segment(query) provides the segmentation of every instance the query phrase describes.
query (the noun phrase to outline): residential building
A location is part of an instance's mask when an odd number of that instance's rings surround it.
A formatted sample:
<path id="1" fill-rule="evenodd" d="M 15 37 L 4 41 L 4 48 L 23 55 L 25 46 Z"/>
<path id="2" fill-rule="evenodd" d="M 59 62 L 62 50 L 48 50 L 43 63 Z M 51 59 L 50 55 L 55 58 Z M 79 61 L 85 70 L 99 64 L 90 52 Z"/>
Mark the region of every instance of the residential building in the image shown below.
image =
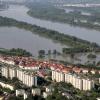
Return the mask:
<path id="1" fill-rule="evenodd" d="M 14 86 L 13 86 L 9 84 L 3 83 L 5 82 L 0 82 L 0 85 L 5 88 L 9 88 L 10 90 L 14 90 Z"/>
<path id="2" fill-rule="evenodd" d="M 46 87 L 46 92 L 53 92 L 54 90 L 55 89 L 51 86 L 47 86 L 49 87 Z"/>
<path id="3" fill-rule="evenodd" d="M 9 68 L 9 78 L 11 78 L 11 79 L 15 77 L 17 77 L 17 72 L 15 68 L 13 67 L 11 68 Z"/>
<path id="4" fill-rule="evenodd" d="M 28 98 L 28 94 L 24 91 L 26 90 L 20 89 L 18 90 L 16 90 L 16 96 L 22 95 L 24 98 L 24 100 Z"/>
<path id="5" fill-rule="evenodd" d="M 46 98 L 48 98 L 46 97 L 53 94 L 50 92 L 43 92 L 43 97 Z"/>
<path id="6" fill-rule="evenodd" d="M 64 73 L 59 71 L 52 71 L 52 80 L 55 80 L 57 82 L 62 82 L 60 81 L 64 82 Z"/>
<path id="7" fill-rule="evenodd" d="M 94 86 L 94 81 L 89 79 L 82 79 L 83 81 L 83 90 L 87 91 L 85 90 L 91 90 Z"/>
<path id="8" fill-rule="evenodd" d="M 32 92 L 33 96 L 37 95 L 41 95 L 41 90 L 39 88 L 36 88 L 32 89 Z"/>
<path id="9" fill-rule="evenodd" d="M 61 82 L 62 81 L 67 83 L 71 83 L 74 87 L 81 90 L 86 90 L 84 91 L 88 90 L 91 90 L 94 86 L 94 81 L 92 80 L 81 77 L 78 77 L 80 76 L 75 74 L 69 73 L 67 73 L 59 72 L 55 70 L 56 71 L 52 71 L 52 80 L 54 81 L 55 80 L 57 82 Z M 59 76 L 60 76 L 60 77 L 59 78 Z"/>
<path id="10" fill-rule="evenodd" d="M 31 85 L 37 86 L 37 76 L 32 73 L 33 72 L 24 71 L 20 69 L 18 70 L 17 71 L 17 77 L 21 82 L 22 80 L 22 83 L 30 87 L 33 86 Z"/>
<path id="11" fill-rule="evenodd" d="M 21 82 L 22 80 L 22 83 L 30 87 L 33 86 L 31 85 L 37 86 L 37 76 L 32 72 L 20 69 L 20 68 L 11 67 L 9 66 L 10 67 L 6 66 L 8 67 L 3 67 L 1 68 L 1 72 L 2 76 L 6 77 L 7 78 L 11 78 L 12 79 L 14 77 L 18 78 Z"/>
<path id="12" fill-rule="evenodd" d="M 1 68 L 2 77 L 3 76 L 7 78 L 9 77 L 9 68 L 4 66 Z"/>

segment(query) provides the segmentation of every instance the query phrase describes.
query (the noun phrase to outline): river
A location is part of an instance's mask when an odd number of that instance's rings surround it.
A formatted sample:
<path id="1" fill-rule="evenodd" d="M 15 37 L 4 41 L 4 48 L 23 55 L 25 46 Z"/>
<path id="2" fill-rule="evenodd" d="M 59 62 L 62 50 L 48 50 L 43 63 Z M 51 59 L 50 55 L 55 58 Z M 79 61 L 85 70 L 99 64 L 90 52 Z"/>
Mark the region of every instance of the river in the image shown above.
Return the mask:
<path id="1" fill-rule="evenodd" d="M 51 50 L 53 53 L 53 49 L 54 51 L 55 49 L 60 52 L 62 51 L 62 48 L 67 47 L 69 47 L 64 45 L 63 45 L 59 43 L 56 43 L 56 42 L 49 39 L 43 38 L 45 37 L 40 37 L 40 36 L 33 33 L 24 29 L 22 29 L 14 27 L 0 27 L 0 47 L 9 49 L 14 48 L 22 48 L 32 53 L 35 57 L 36 59 L 38 55 L 38 51 L 41 50 L 41 49 L 46 51 L 47 54 L 48 50 Z M 75 54 L 75 55 L 74 59 L 69 56 L 71 55 L 62 56 L 58 55 L 60 56 L 53 56 L 55 55 L 47 56 L 46 55 L 46 59 L 53 59 L 67 61 L 73 63 L 81 63 L 92 62 L 96 60 L 96 62 L 98 62 L 100 58 L 100 54 L 98 55 L 97 53 L 97 57 L 96 59 L 92 59 L 92 60 L 87 59 L 87 54 Z M 77 60 L 78 59 L 80 60 Z"/>
<path id="2" fill-rule="evenodd" d="M 39 50 L 43 49 L 44 50 L 48 51 L 49 49 L 53 51 L 55 49 L 60 52 L 61 52 L 62 48 L 67 47 L 69 47 L 64 45 L 57 43 L 56 42 L 49 39 L 44 38 L 32 33 L 32 32 L 24 30 L 25 29 L 21 29 L 14 27 L 0 27 L 0 47 L 7 48 L 21 48 L 25 49 L 29 51 L 35 56 L 37 56 Z M 82 28 L 78 27 L 74 27 L 67 24 L 63 24 L 55 22 L 43 20 L 41 20 L 37 18 L 33 18 L 28 15 L 27 16 L 27 11 L 30 10 L 26 7 L 21 5 L 10 5 L 10 7 L 9 9 L 4 11 L 0 11 L 0 16 L 9 17 L 9 18 L 13 18 L 19 21 L 22 21 L 33 24 L 50 29 L 58 31 L 65 34 L 71 35 L 84 39 L 88 40 L 92 42 L 96 42 L 96 43 L 100 44 L 100 32 L 98 31 Z M 71 58 L 70 55 L 65 56 L 67 57 L 59 56 L 54 57 L 52 56 L 49 58 L 53 59 L 54 58 L 58 60 L 62 60 L 75 63 L 84 63 L 82 64 L 89 62 L 97 61 L 97 63 L 100 59 L 100 54 L 97 54 L 97 58 L 92 60 L 87 59 L 87 54 L 76 54 L 74 59 Z M 46 58 L 47 60 L 48 58 L 48 57 Z M 79 60 L 74 60 L 77 59 Z"/>
<path id="3" fill-rule="evenodd" d="M 0 16 L 4 16 L 6 17 L 13 18 L 19 21 L 22 21 L 33 24 L 43 27 L 47 28 L 48 29 L 55 30 L 60 32 L 66 34 L 78 37 L 79 38 L 93 42 L 95 42 L 99 44 L 100 46 L 100 32 L 95 30 L 83 28 L 81 27 L 77 27 L 62 23 L 54 22 L 45 20 L 41 20 L 37 18 L 33 18 L 28 15 L 27 12 L 29 9 L 26 7 L 22 5 L 10 5 L 9 9 L 4 11 L 0 11 Z"/>
<path id="4" fill-rule="evenodd" d="M 38 52 L 38 51 L 42 49 L 42 50 L 46 50 L 46 51 L 50 50 L 52 51 L 56 49 L 56 50 L 60 52 L 63 50 L 61 49 L 68 46 L 63 45 L 59 43 L 55 43 L 55 42 L 49 39 L 47 39 L 43 37 L 41 37 L 37 35 L 32 33 L 32 32 L 24 30 L 25 29 L 21 29 L 14 27 L 0 27 L 0 47 L 5 48 L 11 49 L 12 48 L 21 48 L 26 49 L 26 50 L 31 52 L 34 56 L 37 56 Z"/>

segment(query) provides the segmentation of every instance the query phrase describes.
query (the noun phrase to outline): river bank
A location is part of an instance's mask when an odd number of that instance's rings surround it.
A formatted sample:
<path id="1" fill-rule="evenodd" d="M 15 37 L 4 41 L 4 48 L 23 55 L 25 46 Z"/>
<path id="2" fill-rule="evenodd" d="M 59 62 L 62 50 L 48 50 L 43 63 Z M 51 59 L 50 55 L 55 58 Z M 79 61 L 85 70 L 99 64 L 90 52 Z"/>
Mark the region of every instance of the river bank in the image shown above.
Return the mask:
<path id="1" fill-rule="evenodd" d="M 41 20 L 37 18 L 30 17 L 27 13 L 29 10 L 27 7 L 20 5 L 10 5 L 9 9 L 4 11 L 0 11 L 0 15 L 4 17 L 12 18 L 18 21 L 20 21 L 28 23 L 33 25 L 34 24 L 41 27 L 52 30 L 57 31 L 61 33 L 77 37 L 81 39 L 90 41 L 91 42 L 95 42 L 99 44 L 100 46 L 100 38 L 99 40 L 100 35 L 100 31 L 93 30 L 84 28 L 82 27 L 78 27 L 67 24 L 61 23 L 50 21 L 45 20 Z"/>
<path id="2" fill-rule="evenodd" d="M 98 44 L 89 42 L 90 41 L 83 40 L 72 36 L 66 35 L 62 33 L 59 33 L 59 32 L 47 29 L 34 25 L 29 24 L 24 22 L 13 20 L 15 19 L 12 19 L 4 17 L 0 17 L 0 26 L 13 26 L 27 30 L 33 32 L 31 33 L 37 34 L 44 37 L 49 38 L 53 40 L 61 43 L 67 45 L 72 46 L 70 47 L 80 48 L 84 50 L 90 51 L 92 49 L 90 48 L 98 49 L 100 48 Z"/>
<path id="3" fill-rule="evenodd" d="M 67 13 L 66 13 L 64 9 L 60 9 L 51 5 L 40 4 L 38 3 L 36 4 L 27 4 L 27 6 L 30 10 L 26 13 L 28 14 L 32 17 L 38 18 L 43 20 L 47 20 L 55 22 L 65 23 L 66 25 L 66 23 L 71 25 L 80 27 L 84 27 L 88 29 L 92 29 L 100 31 L 100 21 L 99 14 L 94 15 L 96 14 L 94 14 L 89 16 L 87 15 L 82 14 L 79 10 L 75 10 L 74 12 L 74 10 Z"/>

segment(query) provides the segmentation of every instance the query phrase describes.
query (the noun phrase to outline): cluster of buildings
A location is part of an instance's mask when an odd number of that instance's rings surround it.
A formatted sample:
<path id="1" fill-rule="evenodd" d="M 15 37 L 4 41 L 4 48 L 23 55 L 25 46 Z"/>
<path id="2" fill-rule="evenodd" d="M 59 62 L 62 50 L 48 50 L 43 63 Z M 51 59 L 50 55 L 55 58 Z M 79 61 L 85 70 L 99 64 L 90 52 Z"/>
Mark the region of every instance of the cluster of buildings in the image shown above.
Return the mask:
<path id="1" fill-rule="evenodd" d="M 14 87 L 12 85 L 2 82 L 0 82 L 0 85 L 4 88 L 9 88 L 10 90 L 14 90 Z"/>
<path id="2" fill-rule="evenodd" d="M 93 69 L 87 68 L 84 67 L 84 68 L 80 66 L 66 65 L 66 66 L 62 64 L 53 62 L 54 61 L 39 61 L 35 60 L 31 57 L 25 57 L 11 56 L 0 56 L 0 62 L 5 63 L 11 65 L 17 65 L 19 68 L 27 70 L 36 70 L 43 69 L 47 69 L 47 68 L 51 70 L 60 70 L 61 72 L 65 71 L 70 72 L 81 73 L 85 74 L 91 72 L 92 74 L 99 73 L 100 75 L 100 70 Z"/>
<path id="3" fill-rule="evenodd" d="M 35 86 L 37 86 L 37 78 L 38 76 L 42 77 L 47 74 L 45 74 L 44 69 L 49 70 L 51 73 L 52 71 L 52 80 L 58 82 L 64 82 L 71 83 L 74 87 L 79 89 L 82 90 L 91 90 L 94 86 L 94 81 L 91 79 L 86 78 L 88 77 L 82 77 L 78 75 L 82 74 L 84 74 L 82 75 L 89 73 L 94 74 L 99 73 L 100 75 L 100 71 L 95 69 L 82 68 L 82 67 L 75 66 L 69 65 L 65 66 L 65 65 L 59 63 L 55 63 L 52 61 L 37 61 L 30 57 L 26 57 L 10 56 L 2 56 L 1 54 L 0 58 L 0 62 L 4 64 L 3 68 L 2 66 L 1 68 L 1 72 L 2 76 L 6 76 L 4 77 L 9 78 L 13 79 L 11 78 L 16 77 L 21 81 L 22 81 L 22 83 L 30 87 L 34 85 Z"/>
<path id="4" fill-rule="evenodd" d="M 1 72 L 2 76 L 7 77 L 5 78 L 10 78 L 11 79 L 15 77 L 19 79 L 22 83 L 30 87 L 34 85 L 35 86 L 37 86 L 37 75 L 34 74 L 34 72 L 30 72 L 25 70 L 23 70 L 19 68 L 8 66 L 10 67 L 7 66 L 5 66 L 1 68 Z"/>
<path id="5" fill-rule="evenodd" d="M 52 93 L 54 90 L 54 88 L 50 86 L 46 86 L 48 87 L 44 87 L 44 91 L 42 92 L 40 88 L 32 88 L 31 90 L 31 94 L 34 96 L 41 96 L 42 94 L 43 98 L 47 98 L 48 95 L 52 95 Z M 24 100 L 28 98 L 29 94 L 28 92 L 23 89 L 17 89 L 16 92 L 16 97 L 20 95 L 22 95 L 24 98 Z"/>
<path id="6" fill-rule="evenodd" d="M 62 82 L 71 83 L 75 88 L 86 91 L 87 90 L 92 90 L 90 89 L 94 88 L 94 80 L 86 78 L 80 77 L 80 76 L 75 74 L 62 72 L 58 71 L 52 71 L 52 80 L 53 80 L 57 82 Z"/>

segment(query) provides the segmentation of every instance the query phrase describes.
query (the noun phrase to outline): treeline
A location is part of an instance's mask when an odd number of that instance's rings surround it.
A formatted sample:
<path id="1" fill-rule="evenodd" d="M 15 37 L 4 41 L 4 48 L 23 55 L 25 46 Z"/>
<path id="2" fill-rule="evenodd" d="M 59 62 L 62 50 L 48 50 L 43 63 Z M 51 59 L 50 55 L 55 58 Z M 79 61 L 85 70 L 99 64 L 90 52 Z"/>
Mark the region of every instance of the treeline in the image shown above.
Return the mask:
<path id="1" fill-rule="evenodd" d="M 17 49 L 14 48 L 9 50 L 7 49 L 0 49 L 0 54 L 13 56 L 23 56 L 28 57 L 33 55 L 29 52 L 28 52 L 25 50 L 19 48 Z"/>
<path id="2" fill-rule="evenodd" d="M 73 36 L 65 35 L 67 34 L 60 33 L 56 31 L 51 30 L 43 28 L 39 27 L 41 26 L 32 25 L 24 22 L 13 20 L 15 19 L 12 19 L 4 17 L 0 17 L 0 26 L 14 26 L 20 28 L 24 28 L 22 29 L 28 30 L 35 34 L 37 34 L 44 37 L 49 38 L 55 41 L 68 45 L 72 47 L 88 48 L 100 48 L 100 46 L 98 44 L 89 42 L 89 41 L 84 40 L 77 38 Z"/>
<path id="3" fill-rule="evenodd" d="M 63 48 L 62 50 L 63 54 L 76 53 L 84 53 L 90 51 L 90 49 L 88 48 Z"/>
<path id="4" fill-rule="evenodd" d="M 95 51 L 96 52 L 100 52 L 100 49 L 98 48 L 92 49 L 94 48 L 89 49 L 91 48 L 86 48 L 82 47 L 84 48 L 78 47 L 79 48 L 75 47 L 73 48 L 63 48 L 62 51 L 63 54 L 67 54 L 71 53 L 69 54 L 74 53 L 82 53 Z"/>

